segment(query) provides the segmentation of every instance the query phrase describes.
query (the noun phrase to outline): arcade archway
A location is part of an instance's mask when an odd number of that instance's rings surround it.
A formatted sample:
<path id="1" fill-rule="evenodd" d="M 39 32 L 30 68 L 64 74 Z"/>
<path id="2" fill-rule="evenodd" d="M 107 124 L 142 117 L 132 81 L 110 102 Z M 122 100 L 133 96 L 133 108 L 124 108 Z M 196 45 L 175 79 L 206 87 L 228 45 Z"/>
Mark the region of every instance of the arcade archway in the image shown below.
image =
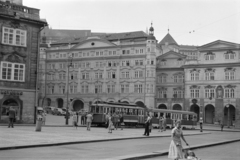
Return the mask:
<path id="1" fill-rule="evenodd" d="M 174 110 L 182 110 L 182 106 L 178 104 L 174 104 L 172 108 Z"/>
<path id="2" fill-rule="evenodd" d="M 193 104 L 192 106 L 191 104 L 190 111 L 191 111 L 197 114 L 197 121 L 199 121 L 200 112 L 200 108 L 197 104 Z"/>
<path id="3" fill-rule="evenodd" d="M 47 106 L 51 106 L 51 99 L 49 98 L 47 98 Z"/>
<path id="4" fill-rule="evenodd" d="M 73 109 L 74 111 L 78 111 L 84 108 L 84 103 L 80 100 L 75 100 L 73 103 Z"/>
<path id="5" fill-rule="evenodd" d="M 213 124 L 214 122 L 215 109 L 213 105 L 209 104 L 206 106 L 205 107 L 205 123 L 208 123 Z"/>
<path id="6" fill-rule="evenodd" d="M 234 106 L 232 105 L 226 105 L 224 108 L 224 124 L 227 125 L 232 126 L 235 120 L 236 112 L 236 110 Z"/>
<path id="7" fill-rule="evenodd" d="M 63 108 L 63 99 L 62 98 L 58 98 L 57 100 L 58 108 Z"/>
<path id="8" fill-rule="evenodd" d="M 14 107 L 12 108 L 15 109 L 16 113 L 16 115 L 18 115 L 20 110 L 20 107 L 17 101 L 13 99 L 8 99 L 4 101 L 2 105 L 1 111 L 1 115 L 8 115 L 8 113 L 10 106 Z"/>
<path id="9" fill-rule="evenodd" d="M 140 107 L 145 108 L 146 108 L 145 104 L 143 102 L 139 101 L 138 100 L 135 104 Z"/>
<path id="10" fill-rule="evenodd" d="M 164 104 L 160 104 L 158 107 L 158 109 L 167 109 L 167 106 Z"/>

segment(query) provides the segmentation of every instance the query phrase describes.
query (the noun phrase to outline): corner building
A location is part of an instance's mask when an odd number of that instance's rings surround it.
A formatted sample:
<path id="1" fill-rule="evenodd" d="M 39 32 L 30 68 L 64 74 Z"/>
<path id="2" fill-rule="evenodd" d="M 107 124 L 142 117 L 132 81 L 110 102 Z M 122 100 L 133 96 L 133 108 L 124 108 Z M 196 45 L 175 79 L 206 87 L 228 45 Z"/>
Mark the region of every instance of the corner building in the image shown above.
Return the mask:
<path id="1" fill-rule="evenodd" d="M 198 47 L 199 55 L 198 60 L 191 60 L 187 61 L 183 67 L 185 72 L 185 87 L 186 95 L 185 93 L 186 106 L 187 110 L 193 111 L 197 113 L 198 115 L 203 117 L 205 123 L 218 123 L 223 120 L 225 126 L 234 126 L 238 128 L 240 127 L 240 82 L 240 45 L 235 43 L 228 42 L 220 40 L 218 40 Z"/>
<path id="2" fill-rule="evenodd" d="M 141 31 L 123 33 L 109 34 L 91 37 L 92 36 L 76 39 L 76 41 L 55 43 L 46 52 L 47 57 L 46 62 L 46 99 L 40 99 L 48 106 L 53 106 L 65 109 L 69 101 L 69 108 L 75 111 L 83 109 L 88 110 L 89 102 L 104 101 L 135 103 L 142 107 L 154 108 L 155 104 L 155 88 L 156 84 L 155 80 L 156 70 L 156 58 L 161 52 L 158 47 L 157 42 L 154 36 L 154 30 L 152 26 L 147 34 Z M 68 90 L 69 94 L 67 97 L 67 91 Z"/>
<path id="3" fill-rule="evenodd" d="M 41 21 L 39 15 L 39 10 L 37 9 L 27 7 L 22 5 L 21 1 L 16 1 L 16 3 L 11 3 L 8 1 L 4 2 L 0 1 L 0 93 L 0 122 L 8 122 L 8 111 L 10 106 L 13 106 L 15 108 L 17 115 L 17 123 L 34 123 L 35 107 L 38 93 L 37 92 L 37 69 L 39 48 L 40 32 L 47 23 Z"/>

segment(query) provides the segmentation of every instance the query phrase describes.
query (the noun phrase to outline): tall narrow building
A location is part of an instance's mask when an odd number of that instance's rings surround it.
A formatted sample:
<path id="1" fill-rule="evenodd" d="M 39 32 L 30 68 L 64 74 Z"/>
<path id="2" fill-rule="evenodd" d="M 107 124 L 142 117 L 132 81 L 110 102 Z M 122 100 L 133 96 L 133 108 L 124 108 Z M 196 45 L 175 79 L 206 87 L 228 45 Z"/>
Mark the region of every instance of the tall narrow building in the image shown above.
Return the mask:
<path id="1" fill-rule="evenodd" d="M 39 10 L 34 8 L 23 6 L 21 0 L 14 0 L 10 1 L 6 0 L 7 1 L 0 1 L 0 70 L 0 92 L 1 90 L 0 99 L 0 122 L 7 122 L 8 118 L 7 114 L 10 106 L 13 106 L 16 111 L 17 115 L 17 123 L 33 123 L 36 118 L 34 118 L 37 102 L 38 96 L 38 88 L 37 84 L 38 76 L 38 69 L 39 51 L 40 31 L 48 24 L 40 20 L 39 14 Z"/>

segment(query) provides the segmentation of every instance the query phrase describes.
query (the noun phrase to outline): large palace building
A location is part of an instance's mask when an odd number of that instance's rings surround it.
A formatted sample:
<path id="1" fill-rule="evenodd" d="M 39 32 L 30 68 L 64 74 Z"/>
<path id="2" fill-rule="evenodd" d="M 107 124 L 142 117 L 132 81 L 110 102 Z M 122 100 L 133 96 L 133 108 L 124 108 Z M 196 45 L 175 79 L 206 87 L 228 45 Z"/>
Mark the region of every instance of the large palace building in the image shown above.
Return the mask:
<path id="1" fill-rule="evenodd" d="M 40 66 L 45 69 L 45 74 L 41 75 L 46 77 L 46 81 L 42 80 L 42 84 L 45 84 L 46 89 L 42 88 L 41 101 L 45 102 L 41 104 L 54 106 L 62 108 L 67 106 L 71 109 L 77 111 L 81 109 L 88 109 L 89 103 L 99 101 L 111 101 L 116 102 L 120 101 L 126 103 L 137 103 L 139 106 L 144 107 L 155 108 L 155 91 L 156 83 L 155 79 L 156 73 L 156 57 L 160 55 L 161 51 L 154 36 L 154 30 L 151 26 L 149 35 L 141 31 L 124 33 L 108 34 L 91 37 L 91 36 L 79 38 L 74 41 L 61 42 L 52 44 L 50 48 L 46 50 L 46 66 Z M 42 56 L 44 56 L 45 52 L 42 52 Z"/>
<path id="2" fill-rule="evenodd" d="M 35 107 L 37 103 L 37 73 L 39 46 L 40 36 L 40 32 L 46 24 L 46 22 L 41 21 L 39 15 L 39 11 L 40 10 L 23 6 L 21 0 L 17 0 L 13 1 L 0 1 L 0 93 L 0 122 L 8 122 L 8 111 L 10 106 L 13 106 L 15 108 L 17 115 L 17 122 L 26 123 L 33 123 L 35 118 L 34 119 L 35 111 Z"/>

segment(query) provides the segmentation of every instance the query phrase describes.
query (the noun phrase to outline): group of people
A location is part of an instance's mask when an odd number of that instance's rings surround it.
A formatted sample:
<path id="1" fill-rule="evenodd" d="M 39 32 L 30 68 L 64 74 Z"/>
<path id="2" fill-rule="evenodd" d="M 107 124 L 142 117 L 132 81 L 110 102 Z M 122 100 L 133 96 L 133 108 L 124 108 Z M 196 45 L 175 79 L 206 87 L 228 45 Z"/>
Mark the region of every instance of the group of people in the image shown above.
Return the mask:
<path id="1" fill-rule="evenodd" d="M 148 116 L 145 122 L 145 131 L 143 135 L 148 136 L 149 136 L 149 132 L 150 134 L 152 129 L 153 128 L 152 123 L 152 117 L 149 113 Z M 159 121 L 159 132 L 167 131 L 166 130 L 166 118 L 164 116 L 160 116 L 158 117 Z"/>
<path id="2" fill-rule="evenodd" d="M 116 129 L 116 131 L 119 126 L 122 128 L 120 129 L 123 130 L 124 120 L 123 114 L 116 113 L 110 114 L 112 113 L 107 113 L 105 117 L 106 117 L 105 122 L 106 120 L 106 128 L 108 128 L 108 133 L 112 133 L 112 130 Z"/>
<path id="3" fill-rule="evenodd" d="M 73 118 L 73 125 L 77 130 L 78 124 L 78 120 L 81 119 L 80 123 L 82 124 L 80 125 L 85 125 L 86 123 L 87 129 L 89 131 L 91 130 L 91 126 L 93 118 L 93 116 L 91 112 L 87 112 L 81 115 L 80 114 L 80 118 L 79 118 L 79 114 L 76 112 L 74 112 L 73 115 L 72 120 Z"/>

